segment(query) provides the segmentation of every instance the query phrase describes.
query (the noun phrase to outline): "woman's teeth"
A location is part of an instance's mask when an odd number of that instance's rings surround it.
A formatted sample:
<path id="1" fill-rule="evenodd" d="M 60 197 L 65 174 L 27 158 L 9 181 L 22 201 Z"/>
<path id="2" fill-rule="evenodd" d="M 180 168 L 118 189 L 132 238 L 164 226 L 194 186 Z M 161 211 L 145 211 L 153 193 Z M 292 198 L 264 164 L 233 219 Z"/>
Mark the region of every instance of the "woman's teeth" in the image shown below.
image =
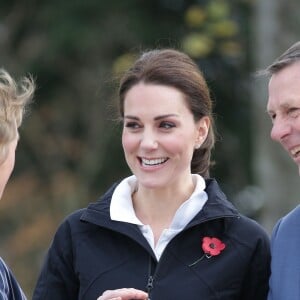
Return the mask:
<path id="1" fill-rule="evenodd" d="M 142 158 L 141 160 L 143 165 L 151 166 L 156 165 L 162 164 L 163 163 L 167 161 L 167 158 L 162 158 L 152 159 L 148 159 Z"/>

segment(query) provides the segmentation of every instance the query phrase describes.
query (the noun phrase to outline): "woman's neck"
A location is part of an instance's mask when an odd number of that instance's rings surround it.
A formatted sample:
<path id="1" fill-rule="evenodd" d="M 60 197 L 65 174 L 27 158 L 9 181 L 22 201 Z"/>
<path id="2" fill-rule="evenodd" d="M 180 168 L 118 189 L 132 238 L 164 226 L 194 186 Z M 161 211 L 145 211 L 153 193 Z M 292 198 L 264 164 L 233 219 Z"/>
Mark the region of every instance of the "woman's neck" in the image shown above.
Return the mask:
<path id="1" fill-rule="evenodd" d="M 194 190 L 195 186 L 192 180 L 191 180 L 184 185 L 179 186 L 166 188 L 162 189 L 149 189 L 142 186 L 139 186 L 136 192 L 132 196 L 134 209 L 137 216 L 143 224 L 149 225 L 152 229 L 154 236 L 155 241 L 158 240 L 163 230 L 170 227 L 171 223 L 176 212 L 181 205 L 190 197 Z"/>

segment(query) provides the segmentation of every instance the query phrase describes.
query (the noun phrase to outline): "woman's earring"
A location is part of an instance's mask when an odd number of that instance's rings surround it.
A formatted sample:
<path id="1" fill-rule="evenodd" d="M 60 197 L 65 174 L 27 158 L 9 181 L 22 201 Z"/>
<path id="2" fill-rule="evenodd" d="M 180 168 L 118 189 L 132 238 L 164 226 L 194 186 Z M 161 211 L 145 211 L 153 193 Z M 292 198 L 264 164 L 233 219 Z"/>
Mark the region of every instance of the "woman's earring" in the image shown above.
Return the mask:
<path id="1" fill-rule="evenodd" d="M 196 144 L 194 147 L 194 149 L 199 149 L 201 145 L 200 144 Z"/>

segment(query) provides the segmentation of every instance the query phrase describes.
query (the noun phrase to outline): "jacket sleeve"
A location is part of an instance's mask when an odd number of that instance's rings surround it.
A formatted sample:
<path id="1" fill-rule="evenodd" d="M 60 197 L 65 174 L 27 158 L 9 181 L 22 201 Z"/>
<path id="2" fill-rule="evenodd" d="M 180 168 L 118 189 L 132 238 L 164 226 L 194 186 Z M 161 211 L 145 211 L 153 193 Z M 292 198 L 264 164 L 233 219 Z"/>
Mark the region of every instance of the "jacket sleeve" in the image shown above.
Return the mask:
<path id="1" fill-rule="evenodd" d="M 78 280 L 74 271 L 73 264 L 72 238 L 69 224 L 66 220 L 59 228 L 55 235 L 44 261 L 33 295 L 33 300 L 54 300 L 78 299 L 78 286 L 79 288 Z"/>
<path id="2" fill-rule="evenodd" d="M 269 288 L 270 264 L 271 259 L 270 248 L 270 240 L 267 234 L 264 234 L 258 239 L 256 249 L 253 254 L 249 266 L 248 271 L 245 277 L 242 294 L 240 299 L 247 300 L 266 300 Z"/>
<path id="3" fill-rule="evenodd" d="M 3 300 L 15 299 L 18 300 L 25 300 L 27 299 L 14 276 L 9 268 L 2 259 L 1 257 L 0 260 L 0 299 Z"/>
<path id="4" fill-rule="evenodd" d="M 299 233 L 300 217 L 300 206 L 297 207 L 277 222 L 272 232 L 271 244 L 272 260 L 271 266 L 270 289 L 269 291 L 268 300 L 282 300 L 280 299 L 296 300 L 300 300 L 300 273 L 299 253 L 300 237 Z"/>

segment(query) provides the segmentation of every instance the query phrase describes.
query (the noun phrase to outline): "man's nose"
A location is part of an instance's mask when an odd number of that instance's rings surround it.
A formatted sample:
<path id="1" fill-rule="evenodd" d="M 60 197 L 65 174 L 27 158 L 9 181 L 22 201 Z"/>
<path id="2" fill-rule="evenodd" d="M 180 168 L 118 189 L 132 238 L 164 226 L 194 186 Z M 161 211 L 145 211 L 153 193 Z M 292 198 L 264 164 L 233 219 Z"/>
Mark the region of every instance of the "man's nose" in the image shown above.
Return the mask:
<path id="1" fill-rule="evenodd" d="M 287 121 L 282 119 L 278 119 L 273 122 L 273 126 L 271 130 L 271 137 L 274 141 L 281 142 L 284 138 L 290 134 L 291 130 L 291 124 Z"/>

